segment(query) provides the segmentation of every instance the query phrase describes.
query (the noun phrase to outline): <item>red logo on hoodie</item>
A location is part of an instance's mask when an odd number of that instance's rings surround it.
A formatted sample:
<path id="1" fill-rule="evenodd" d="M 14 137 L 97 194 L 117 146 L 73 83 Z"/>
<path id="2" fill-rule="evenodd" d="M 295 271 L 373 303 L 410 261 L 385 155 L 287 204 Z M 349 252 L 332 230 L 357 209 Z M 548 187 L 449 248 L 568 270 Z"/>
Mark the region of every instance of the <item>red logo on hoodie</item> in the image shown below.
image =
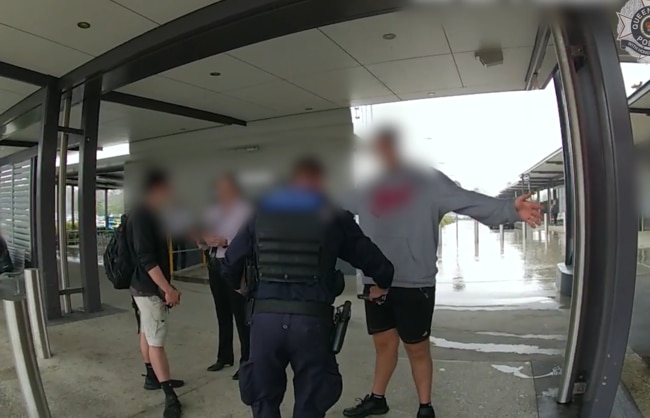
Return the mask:
<path id="1" fill-rule="evenodd" d="M 407 184 L 406 185 L 388 186 L 375 190 L 371 198 L 371 205 L 370 210 L 373 215 L 377 217 L 381 217 L 394 212 L 408 205 L 410 202 L 413 195 L 413 187 Z"/>

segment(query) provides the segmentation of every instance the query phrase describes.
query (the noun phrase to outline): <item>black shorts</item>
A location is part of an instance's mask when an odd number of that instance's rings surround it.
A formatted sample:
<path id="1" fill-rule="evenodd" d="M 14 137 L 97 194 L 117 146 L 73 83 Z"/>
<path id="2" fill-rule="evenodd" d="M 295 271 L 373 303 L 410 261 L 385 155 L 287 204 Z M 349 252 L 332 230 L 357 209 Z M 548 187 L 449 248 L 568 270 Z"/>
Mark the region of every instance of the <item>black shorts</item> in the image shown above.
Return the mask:
<path id="1" fill-rule="evenodd" d="M 365 303 L 366 320 L 368 332 L 371 335 L 389 330 L 396 329 L 402 341 L 408 344 L 420 343 L 430 337 L 435 301 L 435 287 L 425 287 L 423 288 L 391 288 L 388 293 L 383 304 L 367 301 Z"/>

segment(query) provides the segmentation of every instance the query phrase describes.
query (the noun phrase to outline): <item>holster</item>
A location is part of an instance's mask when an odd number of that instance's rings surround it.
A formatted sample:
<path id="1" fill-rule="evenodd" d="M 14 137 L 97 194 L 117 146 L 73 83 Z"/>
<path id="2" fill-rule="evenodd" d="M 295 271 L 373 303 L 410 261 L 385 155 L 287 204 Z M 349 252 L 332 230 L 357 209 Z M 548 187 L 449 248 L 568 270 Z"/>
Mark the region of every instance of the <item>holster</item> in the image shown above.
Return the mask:
<path id="1" fill-rule="evenodd" d="M 351 318 L 351 301 L 345 301 L 343 305 L 337 308 L 334 317 L 334 323 L 331 340 L 331 346 L 333 354 L 338 354 L 342 349 L 347 331 L 348 325 Z"/>

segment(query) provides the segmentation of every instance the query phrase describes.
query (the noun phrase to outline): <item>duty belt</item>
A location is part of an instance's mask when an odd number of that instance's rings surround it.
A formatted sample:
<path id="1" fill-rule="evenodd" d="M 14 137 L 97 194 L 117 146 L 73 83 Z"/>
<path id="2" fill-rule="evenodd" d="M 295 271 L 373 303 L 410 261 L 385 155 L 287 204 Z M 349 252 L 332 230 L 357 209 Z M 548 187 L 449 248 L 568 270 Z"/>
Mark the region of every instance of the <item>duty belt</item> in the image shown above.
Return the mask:
<path id="1" fill-rule="evenodd" d="M 320 316 L 329 318 L 333 318 L 334 310 L 333 306 L 325 303 L 297 301 L 291 301 L 272 299 L 265 299 L 261 300 L 251 300 L 252 308 L 252 313 L 272 313 L 293 314 L 315 316 Z"/>

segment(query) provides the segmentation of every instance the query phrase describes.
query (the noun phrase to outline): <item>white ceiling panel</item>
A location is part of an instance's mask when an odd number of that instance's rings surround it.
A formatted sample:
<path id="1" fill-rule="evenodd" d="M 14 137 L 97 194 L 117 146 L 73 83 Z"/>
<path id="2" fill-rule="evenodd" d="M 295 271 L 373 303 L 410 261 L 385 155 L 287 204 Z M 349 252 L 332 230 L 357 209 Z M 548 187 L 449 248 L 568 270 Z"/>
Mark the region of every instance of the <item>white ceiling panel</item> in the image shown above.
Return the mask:
<path id="1" fill-rule="evenodd" d="M 23 83 L 9 79 L 0 77 L 0 112 L 9 108 L 37 90 L 39 87 L 24 83 Z"/>
<path id="2" fill-rule="evenodd" d="M 525 76 L 529 64 L 532 48 L 527 47 L 523 48 L 503 49 L 503 64 L 490 67 L 484 67 L 475 57 L 475 52 L 458 53 L 454 55 L 462 82 L 464 86 L 498 85 L 511 84 L 515 90 L 517 88 L 523 89 L 525 86 Z"/>
<path id="3" fill-rule="evenodd" d="M 399 97 L 395 95 L 389 95 L 387 96 L 375 97 L 360 99 L 351 100 L 345 105 L 351 107 L 367 105 L 389 103 L 393 102 L 400 101 Z"/>
<path id="4" fill-rule="evenodd" d="M 25 97 L 39 89 L 40 87 L 25 83 L 6 78 L 0 77 L 0 90 L 7 91 L 24 96 Z"/>
<path id="5" fill-rule="evenodd" d="M 216 3 L 220 0 L 110 0 L 121 5 L 160 24 L 167 22 L 213 3 Z"/>
<path id="6" fill-rule="evenodd" d="M 500 7 L 490 4 L 482 6 L 471 6 L 448 8 L 443 15 L 443 25 L 453 52 L 464 52 L 475 51 L 482 47 L 492 47 L 499 46 L 503 48 L 512 48 L 534 45 L 535 36 L 539 23 L 539 16 L 537 11 L 529 7 L 520 6 Z"/>
<path id="7" fill-rule="evenodd" d="M 92 56 L 34 35 L 4 26 L 0 24 L 0 58 L 4 61 L 33 70 L 56 76 L 60 76 L 77 67 L 92 58 Z"/>
<path id="8" fill-rule="evenodd" d="M 201 88 L 163 77 L 151 77 L 132 84 L 120 89 L 123 92 L 155 99 L 204 110 L 219 113 L 249 121 L 268 117 L 277 116 L 277 110 L 258 105 L 247 100 L 206 90 Z"/>
<path id="9" fill-rule="evenodd" d="M 4 24 L 92 55 L 98 55 L 130 39 L 155 27 L 153 22 L 123 7 L 108 0 L 67 0 L 63 1 L 22 0 L 5 2 L 4 6 L 0 7 L 0 23 Z M 92 24 L 89 29 L 80 29 L 76 24 L 82 21 Z"/>
<path id="10" fill-rule="evenodd" d="M 315 29 L 281 37 L 241 48 L 230 52 L 230 54 L 246 62 L 282 78 L 337 69 L 353 67 L 358 65 L 355 60 L 318 30 Z"/>
<path id="11" fill-rule="evenodd" d="M 238 59 L 226 54 L 219 54 L 167 71 L 160 75 L 177 80 L 213 91 L 220 92 L 242 88 L 273 81 L 278 80 L 275 76 L 252 66 Z M 219 73 L 219 76 L 210 76 L 214 72 Z"/>
<path id="12" fill-rule="evenodd" d="M 367 98 L 384 96 L 388 96 L 393 93 L 388 89 L 369 72 L 364 67 L 355 67 L 346 69 L 338 70 L 306 76 L 291 79 L 291 82 L 313 93 L 330 101 L 344 105 L 348 105 L 352 101 Z"/>
<path id="13" fill-rule="evenodd" d="M 311 93 L 284 81 L 280 81 L 228 92 L 228 95 L 266 107 L 278 110 L 285 115 L 297 113 L 303 113 L 306 111 L 330 109 L 340 107 Z"/>
<path id="14" fill-rule="evenodd" d="M 449 54 L 450 50 L 443 30 L 434 11 L 427 9 L 423 11 L 408 11 L 388 14 L 362 19 L 350 21 L 321 28 L 323 32 L 353 56 L 357 60 L 363 64 L 369 64 L 402 59 L 434 55 Z M 383 34 L 395 34 L 395 38 L 390 41 L 383 38 Z"/>
<path id="15" fill-rule="evenodd" d="M 515 90 L 510 82 L 509 84 L 493 85 L 479 86 L 458 88 L 450 89 L 436 90 L 435 94 L 431 95 L 422 92 L 412 93 L 400 94 L 400 99 L 405 101 L 418 100 L 434 100 L 438 98 L 461 96 L 499 92 L 505 92 Z"/>
<path id="16" fill-rule="evenodd" d="M 371 72 L 394 92 L 400 96 L 405 93 L 426 92 L 434 92 L 439 89 L 449 89 L 461 87 L 461 82 L 452 55 L 440 55 L 437 56 L 394 61 L 367 66 L 368 70 Z"/>
<path id="17" fill-rule="evenodd" d="M 16 93 L 0 89 L 0 112 L 8 109 L 20 101 L 24 98 L 24 96 Z"/>

